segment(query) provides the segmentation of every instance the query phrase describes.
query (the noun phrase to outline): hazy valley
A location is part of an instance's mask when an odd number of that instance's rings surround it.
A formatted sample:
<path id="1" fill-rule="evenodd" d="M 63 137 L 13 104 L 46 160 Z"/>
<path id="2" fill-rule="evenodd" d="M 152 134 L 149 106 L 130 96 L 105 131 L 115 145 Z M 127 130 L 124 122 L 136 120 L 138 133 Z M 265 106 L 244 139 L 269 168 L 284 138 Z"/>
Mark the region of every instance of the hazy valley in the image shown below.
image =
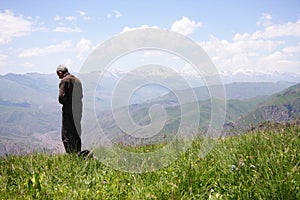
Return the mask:
<path id="1" fill-rule="evenodd" d="M 209 92 L 205 86 L 201 86 L 202 82 L 193 77 L 189 77 L 189 81 L 194 86 L 193 91 L 196 95 L 198 102 L 186 101 L 181 106 L 173 92 L 156 86 L 149 86 L 141 89 L 133 95 L 131 105 L 117 107 L 113 112 L 121 113 L 130 111 L 130 116 L 139 127 L 146 127 L 152 124 L 148 109 L 159 104 L 166 112 L 167 116 L 163 128 L 157 135 L 142 140 L 126 135 L 114 121 L 111 105 L 111 97 L 114 86 L 123 74 L 106 74 L 98 84 L 96 91 L 91 89 L 93 84 L 88 81 L 93 79 L 94 74 L 85 74 L 80 77 L 83 81 L 85 95 L 84 100 L 83 127 L 83 144 L 87 149 L 96 142 L 101 143 L 101 136 L 107 137 L 114 142 L 123 142 L 133 145 L 145 143 L 153 143 L 163 140 L 169 140 L 178 129 L 182 114 L 189 117 L 200 116 L 199 125 L 199 133 L 207 131 L 212 103 L 218 109 L 225 109 L 217 101 L 210 99 Z M 58 80 L 55 74 L 45 74 L 32 73 L 23 75 L 15 74 L 0 75 L 0 155 L 15 153 L 24 153 L 34 151 L 62 152 L 63 150 L 60 138 L 61 108 L 57 101 Z M 226 96 L 226 116 L 222 136 L 237 134 L 239 130 L 246 130 L 264 121 L 283 122 L 298 119 L 300 111 L 300 91 L 296 76 L 291 81 L 261 82 L 234 82 L 234 80 L 240 80 L 241 74 L 228 77 L 228 73 L 223 82 L 233 82 L 224 84 Z M 178 87 L 175 93 L 184 96 L 191 89 Z M 137 84 L 141 78 L 133 75 L 128 84 Z M 97 119 L 97 123 L 90 123 L 90 113 L 94 109 L 93 113 Z M 96 126 L 102 127 L 103 132 L 99 135 Z M 200 114 L 193 109 L 199 104 Z M 177 82 L 169 78 L 169 85 Z M 279 77 L 278 73 L 276 77 L 263 80 L 272 80 Z M 94 100 L 86 98 L 94 94 Z M 185 107 L 184 113 L 182 113 L 181 107 Z M 247 80 L 257 80 L 252 77 Z M 151 125 L 155 127 L 156 123 Z"/>

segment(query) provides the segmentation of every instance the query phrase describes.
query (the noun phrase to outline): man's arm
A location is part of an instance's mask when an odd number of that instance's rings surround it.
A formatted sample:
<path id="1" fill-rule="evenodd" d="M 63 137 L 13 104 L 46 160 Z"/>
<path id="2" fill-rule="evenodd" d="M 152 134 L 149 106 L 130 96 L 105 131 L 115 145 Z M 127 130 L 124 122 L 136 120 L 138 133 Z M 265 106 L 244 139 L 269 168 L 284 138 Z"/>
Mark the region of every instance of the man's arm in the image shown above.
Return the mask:
<path id="1" fill-rule="evenodd" d="M 69 86 L 69 85 L 68 81 L 64 80 L 61 80 L 60 84 L 59 85 L 59 99 L 58 97 L 59 103 L 64 104 L 67 100 L 67 93 Z"/>

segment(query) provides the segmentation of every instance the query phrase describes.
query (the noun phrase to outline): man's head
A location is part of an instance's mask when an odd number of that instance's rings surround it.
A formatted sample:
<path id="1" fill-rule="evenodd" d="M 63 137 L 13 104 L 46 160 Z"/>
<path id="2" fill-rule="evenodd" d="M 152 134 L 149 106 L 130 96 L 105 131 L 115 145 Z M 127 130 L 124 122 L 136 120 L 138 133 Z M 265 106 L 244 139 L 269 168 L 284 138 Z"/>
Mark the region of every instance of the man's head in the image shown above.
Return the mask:
<path id="1" fill-rule="evenodd" d="M 68 68 L 67 67 L 63 65 L 59 65 L 56 70 L 56 72 L 59 78 L 62 79 L 64 77 L 65 73 L 69 72 L 68 71 Z"/>

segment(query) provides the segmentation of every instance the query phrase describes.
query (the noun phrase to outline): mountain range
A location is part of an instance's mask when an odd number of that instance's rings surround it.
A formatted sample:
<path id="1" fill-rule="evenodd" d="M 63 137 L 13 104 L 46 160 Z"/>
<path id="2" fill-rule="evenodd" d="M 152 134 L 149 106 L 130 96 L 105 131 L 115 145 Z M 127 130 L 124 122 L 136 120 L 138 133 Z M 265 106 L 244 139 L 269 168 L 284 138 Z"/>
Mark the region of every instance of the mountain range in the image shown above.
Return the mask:
<path id="1" fill-rule="evenodd" d="M 49 74 L 29 73 L 27 74 L 8 74 L 0 76 L 0 156 L 12 153 L 20 153 L 38 151 L 63 152 L 62 144 L 60 138 L 61 114 L 61 106 L 57 103 L 58 85 L 59 81 L 56 74 Z M 115 84 L 125 75 L 119 72 L 107 74 L 100 80 L 95 91 L 89 86 L 95 84 L 88 81 L 98 79 L 93 73 L 81 75 L 86 96 L 94 94 L 94 100 L 84 98 L 84 107 L 91 109 L 95 102 L 97 119 L 103 131 L 112 141 L 139 144 L 140 141 L 125 135 L 118 127 L 114 120 L 113 112 L 120 112 L 129 110 L 131 116 L 135 123 L 142 127 L 151 124 L 151 118 L 149 114 L 150 107 L 154 112 L 165 109 L 167 115 L 165 125 L 159 134 L 142 142 L 155 142 L 171 138 L 173 133 L 178 129 L 181 115 L 187 113 L 181 113 L 181 107 L 185 107 L 190 117 L 200 115 L 199 131 L 205 131 L 207 122 L 210 117 L 210 111 L 211 101 L 207 88 L 199 83 L 193 90 L 197 97 L 197 102 L 185 102 L 185 105 L 180 105 L 174 96 L 174 92 L 155 86 L 150 85 L 140 90 L 134 97 L 134 101 L 130 102 L 131 105 L 125 105 L 118 107 L 113 111 L 110 109 L 111 95 Z M 247 129 L 251 124 L 255 125 L 264 120 L 281 122 L 296 119 L 299 112 L 299 86 L 295 78 L 289 82 L 285 81 L 273 82 L 237 82 L 225 84 L 224 88 L 226 93 L 226 110 L 225 129 L 230 131 L 232 127 L 243 130 Z M 88 148 L 99 136 L 94 125 L 90 126 L 88 116 L 84 114 L 83 122 L 83 145 Z M 133 75 L 128 83 L 134 85 L 141 80 L 140 75 Z M 184 95 L 191 89 L 178 87 L 176 93 Z M 194 113 L 195 104 L 200 106 L 201 113 Z M 196 76 L 189 79 L 196 84 Z M 156 124 L 152 124 L 154 129 Z"/>
<path id="2" fill-rule="evenodd" d="M 191 124 L 198 115 L 199 117 L 199 124 L 198 134 L 207 134 L 209 128 L 214 128 L 214 124 L 211 120 L 212 114 L 212 107 L 222 115 L 223 110 L 226 109 L 226 115 L 224 121 L 222 132 L 210 133 L 210 136 L 226 136 L 243 133 L 258 125 L 263 122 L 279 122 L 277 123 L 289 122 L 300 118 L 300 84 L 296 84 L 280 92 L 270 95 L 262 96 L 258 96 L 246 99 L 226 99 L 226 107 L 223 106 L 223 101 L 216 99 L 210 99 L 200 100 L 196 102 L 188 102 L 182 105 L 175 103 L 172 97 L 168 99 L 169 94 L 146 103 L 142 104 L 136 104 L 114 110 L 101 113 L 98 117 L 100 125 L 103 131 L 103 137 L 108 137 L 110 141 L 130 145 L 139 145 L 147 143 L 153 143 L 164 140 L 170 140 L 174 138 L 174 135 L 178 133 L 180 125 L 186 131 L 186 134 L 191 134 Z M 132 123 L 134 123 L 142 129 L 147 129 L 147 126 L 152 126 L 159 125 L 159 121 L 151 120 L 151 108 L 156 105 L 161 105 L 166 111 L 166 118 L 160 119 L 164 121 L 164 127 L 155 133 L 155 137 L 139 137 L 128 135 L 133 126 Z M 235 89 L 239 88 L 237 83 L 225 85 L 226 92 L 231 93 L 240 91 Z M 245 93 L 250 94 L 252 89 L 253 83 L 250 84 L 242 83 L 241 87 Z M 116 115 L 120 121 L 129 121 L 125 119 L 131 116 L 132 120 L 120 127 L 120 123 L 116 123 Z M 196 88 L 198 97 L 202 88 Z M 187 123 L 179 124 L 184 120 L 191 123 Z M 145 131 L 139 133 L 146 135 Z M 249 86 L 247 91 L 245 84 Z M 261 87 L 265 86 L 262 83 Z M 198 105 L 200 109 L 197 109 Z"/>
<path id="3" fill-rule="evenodd" d="M 237 130 L 241 130 L 243 131 L 257 126 L 262 122 L 275 122 L 280 123 L 300 120 L 300 83 L 290 87 L 278 93 L 272 95 L 267 98 L 255 107 L 251 111 L 244 114 L 234 121 L 231 125 Z M 230 131 L 233 132 L 232 128 Z"/>

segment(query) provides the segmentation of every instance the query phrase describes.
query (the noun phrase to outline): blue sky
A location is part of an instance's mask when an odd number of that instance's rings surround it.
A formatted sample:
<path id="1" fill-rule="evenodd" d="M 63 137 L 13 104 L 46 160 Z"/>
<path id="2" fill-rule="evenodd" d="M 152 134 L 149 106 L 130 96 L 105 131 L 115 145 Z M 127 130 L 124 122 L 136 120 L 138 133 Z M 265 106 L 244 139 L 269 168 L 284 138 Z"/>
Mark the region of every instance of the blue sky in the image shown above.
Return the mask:
<path id="1" fill-rule="evenodd" d="M 87 57 L 97 45 L 113 36 L 125 31 L 143 27 L 157 27 L 172 30 L 185 35 L 200 44 L 220 71 L 236 72 L 240 71 L 277 72 L 287 72 L 300 74 L 300 0 L 289 0 L 283 1 L 279 0 L 229 1 L 195 1 L 157 1 L 106 1 L 86 0 L 56 1 L 11 0 L 1 2 L 0 9 L 0 74 L 37 72 L 42 73 L 53 73 L 58 65 L 63 63 L 69 66 L 72 71 L 78 71 Z"/>

